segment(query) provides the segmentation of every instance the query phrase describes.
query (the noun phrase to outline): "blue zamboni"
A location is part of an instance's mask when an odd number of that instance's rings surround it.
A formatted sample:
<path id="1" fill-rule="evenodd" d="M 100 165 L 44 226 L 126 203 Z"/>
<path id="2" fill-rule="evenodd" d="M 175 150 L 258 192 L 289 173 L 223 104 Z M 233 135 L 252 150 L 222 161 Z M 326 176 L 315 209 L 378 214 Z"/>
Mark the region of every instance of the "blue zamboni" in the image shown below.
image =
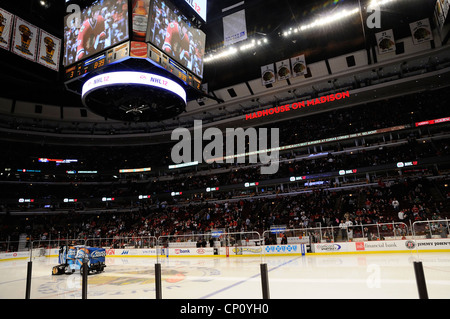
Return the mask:
<path id="1" fill-rule="evenodd" d="M 88 267 L 88 274 L 94 271 L 98 273 L 103 271 L 106 266 L 105 263 L 106 251 L 102 248 L 97 248 L 80 245 L 74 246 L 62 246 L 59 251 L 58 261 L 59 265 L 53 267 L 52 271 L 52 275 L 71 274 L 78 270 L 82 273 L 83 269 L 82 265 L 84 260 L 86 259 Z"/>

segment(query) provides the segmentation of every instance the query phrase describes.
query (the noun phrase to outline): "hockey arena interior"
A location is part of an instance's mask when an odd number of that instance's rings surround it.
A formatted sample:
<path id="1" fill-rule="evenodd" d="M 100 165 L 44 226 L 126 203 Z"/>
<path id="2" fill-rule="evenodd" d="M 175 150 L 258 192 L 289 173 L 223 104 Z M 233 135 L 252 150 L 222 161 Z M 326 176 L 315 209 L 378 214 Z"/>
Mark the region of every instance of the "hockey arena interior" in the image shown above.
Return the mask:
<path id="1" fill-rule="evenodd" d="M 173 310 L 178 314 L 227 315 L 268 313 L 267 299 L 450 299 L 450 174 L 450 45 L 449 0 L 240 0 L 30 0 L 12 1 L 0 0 L 0 187 L 0 299 L 147 299 L 192 300 Z M 226 303 L 214 309 L 195 305 L 206 299 L 255 299 L 259 304 Z"/>

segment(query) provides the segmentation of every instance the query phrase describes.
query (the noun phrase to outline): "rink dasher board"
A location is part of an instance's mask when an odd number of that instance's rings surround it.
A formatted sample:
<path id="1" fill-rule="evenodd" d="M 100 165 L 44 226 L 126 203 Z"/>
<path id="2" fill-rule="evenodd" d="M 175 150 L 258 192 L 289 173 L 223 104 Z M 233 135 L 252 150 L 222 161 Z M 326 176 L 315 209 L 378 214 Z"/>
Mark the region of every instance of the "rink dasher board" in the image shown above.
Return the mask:
<path id="1" fill-rule="evenodd" d="M 21 252 L 16 252 L 0 253 L 0 261 L 4 261 L 22 259 L 29 259 L 30 257 L 30 252 L 28 251 L 25 251 Z"/>
<path id="2" fill-rule="evenodd" d="M 267 256 L 273 255 L 280 256 L 292 256 L 305 255 L 306 251 L 306 246 L 302 244 L 292 245 L 286 245 L 251 246 L 220 247 L 216 248 L 207 247 L 195 248 L 190 247 L 186 248 L 158 248 L 159 257 L 234 257 L 255 256 L 257 257 L 262 255 Z M 157 252 L 156 248 L 143 249 L 138 248 L 134 249 L 106 249 L 106 258 L 122 258 L 145 257 L 157 257 Z M 59 249 L 47 249 L 46 254 L 47 257 L 57 257 Z"/>
<path id="3" fill-rule="evenodd" d="M 214 254 L 214 248 L 207 247 L 203 248 L 167 248 L 161 248 L 158 258 L 167 257 L 234 257 L 283 256 L 317 255 L 332 254 L 356 254 L 379 253 L 400 253 L 423 252 L 450 252 L 450 238 L 442 238 L 440 239 L 398 240 L 380 241 L 354 242 L 319 243 L 311 245 L 312 253 L 306 251 L 306 245 L 301 244 L 293 245 L 240 246 L 236 247 L 219 247 L 216 254 Z M 107 258 L 127 258 L 140 257 L 157 258 L 157 253 L 156 248 L 150 248 L 148 249 L 106 249 L 106 254 Z M 0 261 L 17 260 L 30 258 L 30 251 L 16 252 L 0 253 Z M 59 253 L 59 249 L 45 249 L 45 257 L 52 258 L 57 258 Z M 39 256 L 38 250 L 32 256 Z"/>
<path id="4" fill-rule="evenodd" d="M 450 252 L 450 238 L 440 238 L 438 239 L 422 239 L 414 240 L 410 239 L 402 240 L 373 241 L 357 242 L 348 242 L 322 243 L 312 244 L 312 252 L 315 254 L 341 254 L 386 253 L 395 253 L 428 252 Z"/>

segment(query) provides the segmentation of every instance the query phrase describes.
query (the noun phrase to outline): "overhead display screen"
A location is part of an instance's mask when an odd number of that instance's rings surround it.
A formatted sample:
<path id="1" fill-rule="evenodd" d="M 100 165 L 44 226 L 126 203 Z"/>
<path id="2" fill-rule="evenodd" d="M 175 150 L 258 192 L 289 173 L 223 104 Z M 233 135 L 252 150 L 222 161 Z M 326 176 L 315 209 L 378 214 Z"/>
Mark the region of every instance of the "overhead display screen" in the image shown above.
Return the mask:
<path id="1" fill-rule="evenodd" d="M 64 57 L 63 64 L 67 66 L 92 56 L 121 42 L 129 39 L 129 25 L 128 4 L 128 0 L 99 0 L 94 2 L 89 6 L 81 11 L 79 16 L 73 13 L 66 16 L 65 20 L 64 39 Z"/>
<path id="2" fill-rule="evenodd" d="M 185 1 L 202 19 L 202 20 L 206 22 L 207 20 L 206 15 L 207 17 L 207 0 L 185 0 Z"/>
<path id="3" fill-rule="evenodd" d="M 147 34 L 147 41 L 150 42 L 175 61 L 190 71 L 198 77 L 203 78 L 203 66 L 206 36 L 204 32 L 191 26 L 183 20 L 179 10 L 175 8 L 172 4 L 165 0 L 151 0 Z"/>

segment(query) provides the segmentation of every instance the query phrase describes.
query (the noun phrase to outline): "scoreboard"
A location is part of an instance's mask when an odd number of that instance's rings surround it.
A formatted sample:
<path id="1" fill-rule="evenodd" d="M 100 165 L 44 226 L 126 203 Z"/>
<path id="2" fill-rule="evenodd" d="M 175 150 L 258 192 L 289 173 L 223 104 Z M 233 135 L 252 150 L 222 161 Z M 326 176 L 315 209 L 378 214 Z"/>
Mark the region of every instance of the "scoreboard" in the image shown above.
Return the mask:
<path id="1" fill-rule="evenodd" d="M 201 89 L 201 80 L 192 73 L 172 59 L 163 53 L 157 48 L 148 42 L 148 58 L 155 64 L 160 66 L 190 86 L 200 91 Z"/>
<path id="2" fill-rule="evenodd" d="M 120 44 L 104 52 L 100 53 L 89 59 L 78 63 L 70 67 L 66 68 L 65 75 L 65 82 L 72 80 L 77 79 L 104 67 L 111 64 L 122 61 L 129 57 L 129 42 L 125 42 L 127 43 Z"/>
<path id="3" fill-rule="evenodd" d="M 203 76 L 203 69 L 206 35 L 200 28 L 192 26 L 192 9 L 186 17 L 182 11 L 186 10 L 185 4 L 178 8 L 166 0 L 162 1 L 154 0 L 95 0 L 81 12 L 80 20 L 83 21 L 83 27 L 89 24 L 93 13 L 97 13 L 98 17 L 102 16 L 105 22 L 103 30 L 92 30 L 86 27 L 74 32 L 78 27 L 72 13 L 65 17 L 64 60 L 65 69 L 62 76 L 64 84 L 69 91 L 81 94 L 81 87 L 88 78 L 110 71 L 130 71 L 155 72 L 163 76 L 166 75 L 175 80 L 194 96 L 205 93 L 201 85 Z M 175 26 L 186 36 L 181 40 L 175 37 L 166 37 L 169 31 L 175 32 Z M 202 8 L 206 10 L 206 2 L 203 6 L 204 0 L 196 0 L 193 8 Z M 123 23 L 113 23 L 116 13 Z M 92 44 L 92 36 L 97 36 Z M 165 45 L 169 38 L 170 44 Z M 75 42 L 77 46 L 75 51 Z"/>
<path id="4" fill-rule="evenodd" d="M 139 59 L 148 61 L 151 65 L 164 69 L 171 74 L 182 81 L 187 85 L 197 90 L 201 91 L 201 80 L 151 44 L 142 42 L 131 41 L 127 41 L 105 51 L 101 52 L 90 58 L 70 66 L 65 69 L 64 80 L 66 84 L 84 77 L 97 71 L 102 70 L 111 65 L 120 63 L 130 59 Z"/>

